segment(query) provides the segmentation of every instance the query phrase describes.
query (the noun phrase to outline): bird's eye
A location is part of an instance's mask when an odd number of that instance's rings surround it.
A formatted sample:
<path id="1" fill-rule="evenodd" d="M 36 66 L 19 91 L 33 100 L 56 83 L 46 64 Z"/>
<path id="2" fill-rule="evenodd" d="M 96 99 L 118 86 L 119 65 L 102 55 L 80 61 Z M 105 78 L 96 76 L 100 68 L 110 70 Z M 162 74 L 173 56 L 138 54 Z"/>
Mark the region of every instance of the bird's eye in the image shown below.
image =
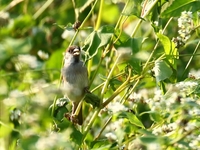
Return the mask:
<path id="1" fill-rule="evenodd" d="M 69 53 L 73 53 L 73 49 L 69 49 L 68 53 L 69 51 Z"/>

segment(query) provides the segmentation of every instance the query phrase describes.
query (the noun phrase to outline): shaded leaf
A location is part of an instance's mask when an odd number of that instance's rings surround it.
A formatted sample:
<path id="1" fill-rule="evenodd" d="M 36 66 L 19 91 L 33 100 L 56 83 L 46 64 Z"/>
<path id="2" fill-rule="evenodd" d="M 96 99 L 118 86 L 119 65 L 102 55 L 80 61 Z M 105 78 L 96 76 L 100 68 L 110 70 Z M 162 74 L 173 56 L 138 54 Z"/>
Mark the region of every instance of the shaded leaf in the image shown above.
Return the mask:
<path id="1" fill-rule="evenodd" d="M 129 47 L 131 48 L 133 53 L 136 53 L 140 51 L 141 49 L 141 48 L 144 38 L 140 37 L 139 38 L 135 38 L 121 37 L 123 38 L 119 38 L 120 42 L 118 42 L 115 44 L 116 48 L 123 47 Z"/>
<path id="2" fill-rule="evenodd" d="M 145 144 L 150 144 L 157 141 L 158 138 L 155 136 L 147 136 L 143 137 L 140 137 L 141 142 Z"/>
<path id="3" fill-rule="evenodd" d="M 99 48 L 106 45 L 110 40 L 110 39 L 114 32 L 114 27 L 112 26 L 104 26 L 100 28 L 97 32 L 98 35 L 101 40 L 101 44 L 100 42 L 98 49 Z"/>
<path id="4" fill-rule="evenodd" d="M 90 59 L 90 58 L 95 56 L 97 53 L 99 48 L 100 48 L 104 46 L 109 43 L 110 40 L 114 32 L 114 27 L 110 26 L 105 26 L 101 27 L 98 31 L 93 31 L 88 37 L 85 41 L 84 44 L 83 48 L 82 48 L 86 53 L 87 54 L 86 59 Z"/>
<path id="5" fill-rule="evenodd" d="M 163 120 L 160 114 L 154 111 L 146 111 L 140 114 L 141 116 L 145 114 L 149 114 L 152 120 L 152 121 L 159 122 Z"/>
<path id="6" fill-rule="evenodd" d="M 98 36 L 96 31 L 93 31 L 87 38 L 84 43 L 84 46 L 81 48 L 86 52 L 87 56 L 86 54 L 86 59 L 88 59 L 96 55 L 98 51 L 98 47 L 101 41 L 99 37 Z"/>
<path id="7" fill-rule="evenodd" d="M 96 108 L 94 107 L 99 107 L 100 105 L 100 101 L 101 101 L 99 96 L 96 95 L 88 91 L 89 92 L 86 92 L 84 100 L 88 103 L 92 104 L 93 107 Z"/>
<path id="8" fill-rule="evenodd" d="M 115 29 L 114 39 L 115 43 L 113 44 L 117 47 L 123 47 L 127 45 L 125 44 L 131 37 L 127 34 L 119 29 L 117 29 L 116 31 Z"/>
<path id="9" fill-rule="evenodd" d="M 81 145 L 83 134 L 81 132 L 74 128 L 73 132 L 71 133 L 70 137 L 76 144 Z"/>

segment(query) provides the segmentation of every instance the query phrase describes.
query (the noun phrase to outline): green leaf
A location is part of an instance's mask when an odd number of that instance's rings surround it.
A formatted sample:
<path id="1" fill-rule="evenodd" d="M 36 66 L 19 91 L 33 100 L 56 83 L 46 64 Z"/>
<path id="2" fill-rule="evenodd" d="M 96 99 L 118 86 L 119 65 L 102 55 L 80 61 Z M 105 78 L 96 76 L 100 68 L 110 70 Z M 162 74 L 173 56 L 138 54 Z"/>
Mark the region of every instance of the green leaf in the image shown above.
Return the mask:
<path id="1" fill-rule="evenodd" d="M 100 43 L 98 48 L 99 48 L 106 45 L 110 41 L 112 34 L 113 36 L 114 31 L 114 27 L 112 26 L 104 26 L 100 28 L 97 32 L 99 39 L 100 37 L 101 42 L 102 43 Z"/>
<path id="2" fill-rule="evenodd" d="M 156 81 L 159 82 L 164 80 L 170 77 L 172 74 L 173 73 L 171 68 L 162 60 L 157 60 L 155 63 L 155 67 L 153 68 L 154 74 L 155 72 Z"/>
<path id="3" fill-rule="evenodd" d="M 25 33 L 26 32 L 34 25 L 35 21 L 32 16 L 33 15 L 21 15 L 15 19 L 12 27 L 13 32 L 17 32 L 15 33 L 13 34 L 17 34 L 16 33 L 19 34 L 20 34 L 20 35 Z"/>
<path id="4" fill-rule="evenodd" d="M 31 135 L 25 138 L 23 137 L 21 140 L 21 141 L 20 145 L 22 149 L 29 149 L 33 146 L 35 146 L 35 143 L 40 139 L 39 135 Z"/>
<path id="5" fill-rule="evenodd" d="M 79 131 L 76 129 L 75 130 L 75 126 L 74 129 L 70 136 L 70 139 L 73 140 L 76 144 L 81 145 L 83 134 Z"/>
<path id="6" fill-rule="evenodd" d="M 199 10 L 200 2 L 199 0 L 177 0 L 173 1 L 171 5 L 160 15 L 163 17 L 173 17 L 180 16 L 180 15 L 182 11 L 191 11 L 193 12 Z"/>
<path id="7" fill-rule="evenodd" d="M 51 56 L 49 60 L 46 62 L 46 67 L 48 68 L 52 68 L 50 69 L 55 68 L 53 69 L 57 68 L 61 68 L 60 67 L 62 63 L 63 54 L 62 56 L 63 50 L 59 50 L 55 52 L 51 55 Z"/>
<path id="8" fill-rule="evenodd" d="M 157 33 L 157 35 L 159 39 L 163 45 L 166 56 L 166 57 L 170 63 L 173 67 L 175 69 L 177 68 L 176 59 L 178 59 L 178 51 L 176 47 L 175 49 L 175 44 L 166 36 L 160 33 Z"/>
<path id="9" fill-rule="evenodd" d="M 96 31 L 93 31 L 86 39 L 84 43 L 84 47 L 83 45 L 82 50 L 84 50 L 87 55 L 86 54 L 86 59 L 90 59 L 90 58 L 95 56 L 97 54 L 98 50 L 99 43 L 101 42 L 100 38 L 98 36 Z"/>
<path id="10" fill-rule="evenodd" d="M 140 114 L 140 116 L 141 116 L 145 114 L 149 114 L 152 120 L 153 121 L 158 122 L 163 121 L 162 117 L 161 117 L 160 113 L 158 113 L 154 111 L 146 111 Z"/>
<path id="11" fill-rule="evenodd" d="M 85 39 L 84 45 L 82 49 L 86 52 L 87 56 L 86 54 L 86 59 L 91 59 L 89 58 L 94 57 L 97 53 L 99 48 L 100 48 L 108 44 L 114 32 L 114 27 L 110 26 L 105 26 L 101 27 L 98 31 L 94 31 L 90 34 L 86 40 Z"/>
<path id="12" fill-rule="evenodd" d="M 73 1 L 75 2 L 75 7 L 78 8 L 79 8 L 84 5 L 87 1 L 88 0 L 77 0 Z"/>
<path id="13" fill-rule="evenodd" d="M 113 44 L 117 47 L 123 47 L 127 45 L 125 44 L 131 37 L 127 34 L 119 29 L 117 29 L 115 30 L 114 39 L 112 39 L 116 42 Z"/>
<path id="14" fill-rule="evenodd" d="M 147 136 L 143 137 L 140 137 L 141 142 L 145 144 L 150 144 L 156 142 L 158 138 L 155 136 Z"/>
<path id="15" fill-rule="evenodd" d="M 159 122 L 163 121 L 163 120 L 160 114 L 156 112 L 152 112 L 151 114 L 150 112 L 151 119 L 155 122 Z"/>
<path id="16" fill-rule="evenodd" d="M 163 45 L 166 55 L 169 55 L 171 50 L 171 43 L 170 39 L 166 36 L 160 33 L 157 33 L 157 35 L 159 39 Z"/>
<path id="17" fill-rule="evenodd" d="M 160 81 L 158 84 L 158 85 L 160 88 L 162 92 L 162 94 L 165 94 L 167 91 L 165 86 L 165 82 L 164 81 Z"/>
<path id="18" fill-rule="evenodd" d="M 137 118 L 137 116 L 132 113 L 128 112 L 123 112 L 119 114 L 118 117 L 121 118 L 125 118 L 129 120 L 130 122 L 130 123 L 142 128 L 145 128 L 141 121 Z"/>
<path id="19" fill-rule="evenodd" d="M 140 17 L 142 9 L 141 3 L 143 2 L 140 0 L 129 0 L 126 8 L 124 12 L 123 11 L 123 15 L 127 16 L 134 15 L 138 17 Z"/>
<path id="20" fill-rule="evenodd" d="M 102 22 L 106 22 L 108 24 L 113 24 L 117 22 L 118 18 L 119 15 L 120 17 L 120 10 L 118 6 L 119 5 L 114 5 L 111 3 L 104 3 L 103 8 L 103 10 L 106 10 L 104 11 L 102 11 L 102 15 L 101 19 L 102 17 Z"/>
<path id="21" fill-rule="evenodd" d="M 134 54 L 140 51 L 141 49 L 144 38 L 140 37 L 138 38 L 130 38 L 125 41 L 125 40 L 119 44 L 119 43 L 116 44 L 116 48 L 123 47 L 129 47 L 133 50 L 132 51 Z"/>
<path id="22" fill-rule="evenodd" d="M 94 140 L 95 141 L 91 142 L 91 146 L 92 150 L 103 150 L 110 149 L 111 146 L 108 140 L 107 139 L 103 139 L 101 140 L 96 140 L 98 141 Z"/>

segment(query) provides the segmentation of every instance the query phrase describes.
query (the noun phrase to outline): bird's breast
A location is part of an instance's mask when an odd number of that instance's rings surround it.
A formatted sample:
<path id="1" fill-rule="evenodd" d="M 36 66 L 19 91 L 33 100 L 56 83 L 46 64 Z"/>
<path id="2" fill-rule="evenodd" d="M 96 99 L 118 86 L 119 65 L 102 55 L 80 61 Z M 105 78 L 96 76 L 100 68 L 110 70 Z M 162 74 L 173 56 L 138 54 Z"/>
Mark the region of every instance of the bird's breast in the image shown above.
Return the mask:
<path id="1" fill-rule="evenodd" d="M 64 86 L 63 88 L 66 95 L 70 100 L 75 101 L 79 101 L 83 98 L 84 94 L 85 88 L 88 87 L 88 83 L 87 68 L 82 65 L 75 65 L 77 66 L 72 66 L 64 67 L 62 71 L 64 82 Z"/>

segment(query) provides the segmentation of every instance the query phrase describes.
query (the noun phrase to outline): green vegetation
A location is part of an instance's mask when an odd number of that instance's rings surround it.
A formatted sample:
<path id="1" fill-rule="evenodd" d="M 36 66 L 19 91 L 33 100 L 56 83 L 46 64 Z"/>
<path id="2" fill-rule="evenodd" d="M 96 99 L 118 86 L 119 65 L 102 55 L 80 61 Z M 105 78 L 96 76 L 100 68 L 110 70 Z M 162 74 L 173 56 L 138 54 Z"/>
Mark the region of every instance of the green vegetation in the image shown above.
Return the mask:
<path id="1" fill-rule="evenodd" d="M 0 150 L 68 150 L 79 149 L 108 150 L 113 149 L 130 150 L 181 150 L 200 149 L 200 47 L 200 0 L 194 0 L 71 0 L 2 0 L 0 4 Z M 87 66 L 90 84 L 90 91 L 101 99 L 100 107 L 95 107 L 83 101 L 83 108 L 84 122 L 82 126 L 72 124 L 67 118 L 65 114 L 71 112 L 71 103 L 63 97 L 60 87 L 62 80 L 60 73 L 63 60 L 63 52 L 71 45 L 79 45 L 82 49 L 82 58 Z"/>

